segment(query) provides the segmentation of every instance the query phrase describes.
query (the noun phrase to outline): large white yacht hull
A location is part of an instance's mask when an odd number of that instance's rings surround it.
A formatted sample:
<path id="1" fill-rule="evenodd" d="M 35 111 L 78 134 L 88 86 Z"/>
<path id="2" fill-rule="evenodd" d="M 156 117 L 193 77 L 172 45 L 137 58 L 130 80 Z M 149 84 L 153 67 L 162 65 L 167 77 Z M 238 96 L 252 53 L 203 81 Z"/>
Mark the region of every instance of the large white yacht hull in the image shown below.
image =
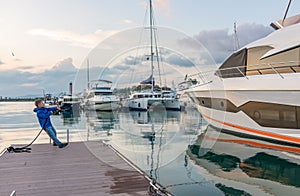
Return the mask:
<path id="1" fill-rule="evenodd" d="M 278 75 L 260 75 L 254 76 L 225 79 L 221 81 L 217 77 L 211 83 L 204 85 L 196 86 L 186 92 L 195 102 L 199 110 L 207 121 L 212 125 L 238 134 L 254 136 L 254 137 L 267 139 L 296 144 L 300 145 L 300 89 L 299 84 L 300 78 L 300 74 L 282 74 L 283 79 Z"/>

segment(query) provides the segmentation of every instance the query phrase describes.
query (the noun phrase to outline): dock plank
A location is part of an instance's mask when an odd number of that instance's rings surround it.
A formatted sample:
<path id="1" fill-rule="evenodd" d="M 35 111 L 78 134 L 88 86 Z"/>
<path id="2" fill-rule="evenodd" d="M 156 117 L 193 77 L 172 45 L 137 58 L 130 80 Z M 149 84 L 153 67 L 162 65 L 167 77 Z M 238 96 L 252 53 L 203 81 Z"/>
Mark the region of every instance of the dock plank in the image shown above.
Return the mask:
<path id="1" fill-rule="evenodd" d="M 31 153 L 5 153 L 0 158 L 0 195 L 8 195 L 15 189 L 18 196 L 27 195 L 35 196 L 36 195 L 42 196 L 69 195 L 92 195 L 148 195 L 147 190 L 149 183 L 145 177 L 135 170 L 126 162 L 122 159 L 111 149 L 106 145 L 98 141 L 99 142 L 77 142 L 71 143 L 67 148 L 62 149 L 46 144 L 33 144 Z M 90 151 L 96 151 L 93 153 Z"/>

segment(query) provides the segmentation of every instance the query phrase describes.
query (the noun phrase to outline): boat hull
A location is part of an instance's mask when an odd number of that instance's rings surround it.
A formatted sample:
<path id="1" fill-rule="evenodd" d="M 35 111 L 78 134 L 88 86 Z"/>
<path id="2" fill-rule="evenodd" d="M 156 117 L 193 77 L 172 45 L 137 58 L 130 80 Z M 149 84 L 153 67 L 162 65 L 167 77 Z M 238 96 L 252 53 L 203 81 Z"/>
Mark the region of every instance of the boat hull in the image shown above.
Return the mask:
<path id="1" fill-rule="evenodd" d="M 95 103 L 89 103 L 87 106 L 87 107 L 89 110 L 106 111 L 111 111 L 116 110 L 120 107 L 120 103 L 118 102 L 97 102 Z"/>
<path id="2" fill-rule="evenodd" d="M 246 79 L 242 78 L 237 78 L 226 81 L 224 79 L 222 88 L 216 88 L 217 85 L 209 84 L 193 88 L 186 92 L 196 104 L 198 109 L 209 124 L 219 128 L 239 134 L 277 141 L 300 145 L 300 91 L 296 84 L 298 84 L 299 78 L 298 73 L 291 76 L 287 75 L 282 79 L 278 79 L 277 75 L 267 77 L 269 78 L 255 77 Z"/>
<path id="3" fill-rule="evenodd" d="M 167 110 L 180 110 L 180 101 L 179 99 L 165 98 L 141 98 L 137 99 L 133 99 L 129 100 L 129 102 L 128 106 L 130 110 L 134 110 L 145 111 L 152 107 L 155 107 L 160 106 Z"/>

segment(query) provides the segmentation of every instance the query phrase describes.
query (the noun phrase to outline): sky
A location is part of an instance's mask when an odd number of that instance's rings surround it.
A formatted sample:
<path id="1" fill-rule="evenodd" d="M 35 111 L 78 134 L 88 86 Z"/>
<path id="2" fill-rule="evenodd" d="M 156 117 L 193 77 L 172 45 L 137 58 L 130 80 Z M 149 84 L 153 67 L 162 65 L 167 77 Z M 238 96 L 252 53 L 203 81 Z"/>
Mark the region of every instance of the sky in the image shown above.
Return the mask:
<path id="1" fill-rule="evenodd" d="M 16 97 L 32 95 L 42 95 L 43 91 L 56 94 L 67 91 L 69 82 L 75 80 L 78 75 L 78 71 L 86 62 L 87 57 L 104 41 L 114 37 L 122 38 L 122 32 L 141 27 L 145 22 L 145 16 L 148 0 L 53 0 L 49 1 L 31 0 L 0 0 L 0 97 Z M 217 64 L 221 63 L 233 50 L 233 23 L 237 22 L 237 34 L 241 46 L 265 36 L 273 31 L 269 26 L 271 22 L 282 19 L 289 0 L 254 0 L 250 1 L 242 0 L 211 0 L 207 1 L 199 0 L 153 0 L 155 19 L 157 25 L 171 29 L 176 32 L 181 33 L 198 41 L 206 47 Z M 300 1 L 293 0 L 288 15 L 292 16 L 299 13 Z M 181 58 L 171 58 L 171 53 L 165 52 L 170 55 L 165 58 L 173 62 Z M 118 48 L 118 42 L 113 42 L 114 47 Z M 132 55 L 122 58 L 127 61 Z M 179 70 L 185 66 L 179 66 Z"/>

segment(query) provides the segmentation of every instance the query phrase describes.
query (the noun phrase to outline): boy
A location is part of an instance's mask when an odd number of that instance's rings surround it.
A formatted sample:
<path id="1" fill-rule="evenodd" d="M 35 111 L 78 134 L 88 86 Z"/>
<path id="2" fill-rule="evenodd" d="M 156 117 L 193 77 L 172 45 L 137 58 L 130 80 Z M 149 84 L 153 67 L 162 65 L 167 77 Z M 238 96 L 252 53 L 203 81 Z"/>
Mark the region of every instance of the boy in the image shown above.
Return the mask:
<path id="1" fill-rule="evenodd" d="M 56 131 L 52 124 L 50 119 L 50 115 L 53 114 L 53 111 L 60 110 L 60 108 L 59 107 L 55 107 L 45 108 L 45 105 L 43 101 L 44 100 L 38 99 L 36 101 L 35 99 L 35 104 L 36 108 L 34 110 L 37 114 L 38 120 L 41 127 L 46 131 L 50 138 L 54 141 L 53 145 L 57 145 L 60 147 L 58 148 L 63 148 L 67 146 L 69 144 L 60 142 L 56 136 Z"/>

